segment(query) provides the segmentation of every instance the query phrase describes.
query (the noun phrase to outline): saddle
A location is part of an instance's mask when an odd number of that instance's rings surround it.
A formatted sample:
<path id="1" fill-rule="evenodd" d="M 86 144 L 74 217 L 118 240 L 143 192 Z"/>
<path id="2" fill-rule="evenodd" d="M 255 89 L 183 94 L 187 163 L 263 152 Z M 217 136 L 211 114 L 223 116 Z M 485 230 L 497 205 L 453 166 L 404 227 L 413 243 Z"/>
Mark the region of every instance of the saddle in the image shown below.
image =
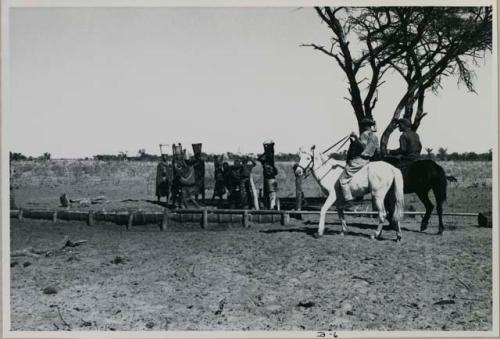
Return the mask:
<path id="1" fill-rule="evenodd" d="M 387 156 L 389 157 L 384 157 L 382 160 L 392 165 L 397 168 L 402 172 L 403 176 L 405 176 L 413 165 L 425 159 L 411 159 L 407 158 L 395 157 Z"/>

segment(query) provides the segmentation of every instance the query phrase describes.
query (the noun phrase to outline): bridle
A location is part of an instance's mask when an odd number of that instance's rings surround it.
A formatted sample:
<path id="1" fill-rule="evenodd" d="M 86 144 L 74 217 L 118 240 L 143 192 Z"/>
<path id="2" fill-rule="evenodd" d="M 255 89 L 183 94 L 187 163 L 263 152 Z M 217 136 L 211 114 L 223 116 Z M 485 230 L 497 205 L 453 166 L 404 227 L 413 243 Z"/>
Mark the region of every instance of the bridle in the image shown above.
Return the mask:
<path id="1" fill-rule="evenodd" d="M 315 147 L 314 145 L 311 149 L 312 153 L 311 154 L 311 158 L 307 165 L 305 167 L 300 165 L 301 164 L 297 164 L 297 167 L 301 168 L 303 172 L 303 178 L 305 179 L 315 170 L 314 167 L 314 161 L 315 157 L 314 150 L 315 152 Z M 350 136 L 348 135 L 337 142 L 326 150 L 321 153 L 323 154 L 325 153 L 340 143 L 343 142 L 336 151 L 337 152 L 346 144 L 349 139 Z M 316 170 L 322 167 L 329 160 L 325 160 Z"/>
<path id="2" fill-rule="evenodd" d="M 314 148 L 312 148 L 312 152 L 310 161 L 308 163 L 305 167 L 300 165 L 301 164 L 297 164 L 297 168 L 298 166 L 303 172 L 303 178 L 305 179 L 312 173 L 314 166 Z"/>

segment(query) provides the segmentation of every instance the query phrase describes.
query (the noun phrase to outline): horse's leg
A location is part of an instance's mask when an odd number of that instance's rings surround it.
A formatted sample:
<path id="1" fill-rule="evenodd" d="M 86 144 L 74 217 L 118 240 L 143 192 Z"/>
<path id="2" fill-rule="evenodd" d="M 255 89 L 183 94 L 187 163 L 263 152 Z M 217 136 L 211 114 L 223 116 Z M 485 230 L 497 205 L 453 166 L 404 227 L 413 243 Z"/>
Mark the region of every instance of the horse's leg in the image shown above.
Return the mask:
<path id="1" fill-rule="evenodd" d="M 432 212 L 434 208 L 434 206 L 430 200 L 428 196 L 428 191 L 417 191 L 416 193 L 420 200 L 421 200 L 425 207 L 426 211 L 421 223 L 421 227 L 420 231 L 422 232 L 426 230 L 427 229 L 429 220 Z"/>
<path id="2" fill-rule="evenodd" d="M 391 227 L 392 227 L 396 230 L 397 225 L 394 225 L 393 219 L 393 215 L 394 213 L 396 200 L 394 195 L 392 192 L 391 194 L 392 190 L 391 188 L 384 200 L 384 205 L 386 212 L 386 217 L 389 222 Z M 375 205 L 375 203 L 372 204 Z"/>
<path id="3" fill-rule="evenodd" d="M 439 200 L 437 200 L 436 204 L 437 204 L 436 208 L 438 215 L 439 223 L 439 227 L 438 234 L 441 235 L 443 234 L 444 227 L 442 217 L 443 210 L 442 207 L 443 202 Z"/>
<path id="4" fill-rule="evenodd" d="M 347 225 L 345 221 L 345 215 L 343 209 L 339 209 L 337 210 L 339 218 L 341 222 L 341 227 L 342 227 L 341 231 L 341 235 L 345 235 L 343 234 L 347 233 Z"/>
<path id="5" fill-rule="evenodd" d="M 318 237 L 322 236 L 324 232 L 325 224 L 326 213 L 336 200 L 336 195 L 334 191 L 335 190 L 329 191 L 329 195 L 321 209 L 320 214 L 320 218 L 318 227 L 318 231 L 316 234 L 317 238 Z"/>
<path id="6" fill-rule="evenodd" d="M 446 202 L 447 190 L 447 180 L 444 171 L 440 170 L 441 174 L 439 179 L 435 182 L 432 188 L 435 198 L 437 207 L 437 211 L 439 220 L 439 229 L 438 234 L 440 235 L 443 233 L 444 227 L 442 219 L 442 206 L 445 200 Z"/>
<path id="7" fill-rule="evenodd" d="M 370 237 L 373 239 L 380 239 L 383 227 L 384 221 L 385 223 L 386 214 L 384 204 L 384 196 L 375 195 L 374 194 L 373 199 L 375 203 L 375 206 L 378 212 L 378 216 L 379 222 L 376 232 Z"/>

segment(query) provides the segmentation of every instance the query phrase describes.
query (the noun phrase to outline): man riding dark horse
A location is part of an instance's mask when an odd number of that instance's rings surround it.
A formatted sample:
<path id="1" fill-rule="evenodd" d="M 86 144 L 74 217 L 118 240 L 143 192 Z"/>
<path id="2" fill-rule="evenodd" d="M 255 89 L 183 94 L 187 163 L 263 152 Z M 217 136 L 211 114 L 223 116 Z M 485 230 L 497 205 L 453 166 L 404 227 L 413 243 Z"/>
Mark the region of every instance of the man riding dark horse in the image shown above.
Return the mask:
<path id="1" fill-rule="evenodd" d="M 419 136 L 411 127 L 411 121 L 404 118 L 397 121 L 400 133 L 402 133 L 399 140 L 400 146 L 398 149 L 390 150 L 388 157 L 383 158 L 383 161 L 387 162 L 399 168 L 403 174 L 404 182 L 404 193 L 416 193 L 419 198 L 425 206 L 426 212 L 422 220 L 421 227 L 421 232 L 426 229 L 434 206 L 428 197 L 428 193 L 431 189 L 434 194 L 436 202 L 439 222 L 439 229 L 438 234 L 442 234 L 444 229 L 442 218 L 442 207 L 447 195 L 447 178 L 442 167 L 432 160 L 428 159 L 422 159 L 420 155 L 422 148 Z"/>
<path id="2" fill-rule="evenodd" d="M 398 121 L 399 131 L 402 133 L 399 140 L 400 147 L 397 149 L 389 151 L 389 155 L 395 156 L 402 162 L 400 167 L 404 167 L 409 163 L 420 159 L 420 155 L 422 148 L 419 135 L 411 129 L 411 124 L 410 120 L 403 118 Z"/>

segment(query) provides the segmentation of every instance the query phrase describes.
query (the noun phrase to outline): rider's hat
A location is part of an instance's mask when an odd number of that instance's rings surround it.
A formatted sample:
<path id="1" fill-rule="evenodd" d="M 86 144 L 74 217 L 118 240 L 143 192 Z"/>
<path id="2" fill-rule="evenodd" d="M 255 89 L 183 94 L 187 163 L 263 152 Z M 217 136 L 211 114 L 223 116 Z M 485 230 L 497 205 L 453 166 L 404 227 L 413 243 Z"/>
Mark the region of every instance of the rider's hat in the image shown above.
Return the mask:
<path id="1" fill-rule="evenodd" d="M 398 125 L 409 128 L 411 127 L 411 123 L 409 119 L 403 118 L 402 118 L 398 120 Z"/>
<path id="2" fill-rule="evenodd" d="M 372 126 L 376 125 L 376 123 L 373 119 L 367 118 L 363 118 L 365 119 L 362 119 L 360 123 L 361 127 L 363 127 L 363 128 Z"/>

